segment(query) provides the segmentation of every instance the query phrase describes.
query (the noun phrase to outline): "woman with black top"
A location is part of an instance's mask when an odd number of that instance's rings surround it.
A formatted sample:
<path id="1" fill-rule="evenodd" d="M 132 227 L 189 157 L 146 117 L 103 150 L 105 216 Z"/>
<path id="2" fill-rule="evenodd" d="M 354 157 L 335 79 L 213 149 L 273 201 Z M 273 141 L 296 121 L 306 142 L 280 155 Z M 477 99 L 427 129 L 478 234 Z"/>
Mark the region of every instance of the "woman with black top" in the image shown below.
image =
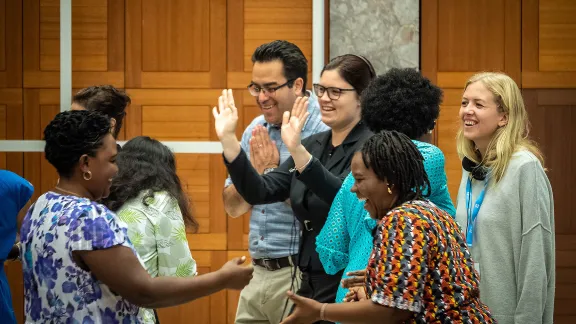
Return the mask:
<path id="1" fill-rule="evenodd" d="M 308 115 L 306 97 L 298 98 L 291 113 L 285 111 L 281 131 L 283 142 L 291 152 L 291 157 L 273 171 L 261 176 L 254 170 L 245 153 L 241 148 L 235 134 L 238 116 L 231 90 L 224 91 L 219 100 L 219 107 L 213 110 L 216 132 L 222 144 L 225 162 L 236 189 L 249 204 L 264 204 L 289 200 L 294 213 L 301 225 L 302 234 L 298 265 L 302 273 L 302 285 L 297 294 L 323 302 L 334 302 L 336 293 L 342 274 L 330 275 L 326 274 L 315 250 L 316 237 L 324 225 L 333 199 L 340 188 L 343 180 L 349 173 L 352 156 L 373 133 L 361 122 L 360 94 L 375 76 L 374 69 L 365 58 L 350 54 L 337 57 L 327 64 L 321 73 L 320 83 L 314 85 L 314 91 L 318 97 L 321 109 L 322 120 L 331 130 L 313 135 L 301 141 L 300 134 Z"/>

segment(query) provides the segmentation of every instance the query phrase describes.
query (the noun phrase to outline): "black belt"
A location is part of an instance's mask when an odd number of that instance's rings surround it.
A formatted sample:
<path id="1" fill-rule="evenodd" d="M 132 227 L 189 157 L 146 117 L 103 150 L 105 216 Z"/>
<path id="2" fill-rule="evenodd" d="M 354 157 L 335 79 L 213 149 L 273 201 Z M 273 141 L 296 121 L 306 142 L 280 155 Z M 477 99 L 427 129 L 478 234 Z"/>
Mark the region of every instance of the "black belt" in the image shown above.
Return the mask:
<path id="1" fill-rule="evenodd" d="M 270 271 L 275 271 L 287 267 L 295 266 L 296 261 L 297 259 L 297 255 L 292 255 L 294 256 L 289 256 L 285 257 L 272 259 L 268 258 L 262 259 L 253 259 L 252 262 L 254 264 L 265 268 Z"/>

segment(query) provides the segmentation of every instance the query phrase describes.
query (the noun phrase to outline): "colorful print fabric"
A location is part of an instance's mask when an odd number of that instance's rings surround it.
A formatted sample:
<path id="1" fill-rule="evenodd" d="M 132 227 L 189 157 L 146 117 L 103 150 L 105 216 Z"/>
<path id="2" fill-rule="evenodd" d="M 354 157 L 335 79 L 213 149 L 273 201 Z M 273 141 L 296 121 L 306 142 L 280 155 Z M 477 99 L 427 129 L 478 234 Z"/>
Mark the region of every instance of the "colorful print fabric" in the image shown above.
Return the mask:
<path id="1" fill-rule="evenodd" d="M 481 303 L 478 296 L 479 277 L 474 268 L 469 251 L 454 220 L 444 211 L 427 201 L 410 201 L 392 210 L 379 222 L 375 235 L 373 250 L 368 264 L 365 287 L 367 295 L 373 302 L 386 306 L 414 312 L 408 323 L 495 323 L 486 306 Z"/>

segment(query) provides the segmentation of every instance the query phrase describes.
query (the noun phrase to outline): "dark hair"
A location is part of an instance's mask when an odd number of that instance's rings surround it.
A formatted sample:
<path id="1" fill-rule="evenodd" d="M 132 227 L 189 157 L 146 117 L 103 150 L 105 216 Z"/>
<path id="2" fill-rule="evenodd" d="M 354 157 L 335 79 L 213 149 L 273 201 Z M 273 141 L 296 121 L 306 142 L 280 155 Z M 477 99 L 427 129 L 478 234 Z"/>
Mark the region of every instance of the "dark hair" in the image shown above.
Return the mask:
<path id="1" fill-rule="evenodd" d="M 199 227 L 192 214 L 188 197 L 184 191 L 176 171 L 176 163 L 174 155 L 168 147 L 156 140 L 146 136 L 138 136 L 128 141 L 119 152 L 116 159 L 119 171 L 113 180 L 109 196 L 102 201 L 110 210 L 117 211 L 129 200 L 138 196 L 144 190 L 148 190 L 141 201 L 148 206 L 147 199 L 153 197 L 155 192 L 166 191 L 177 200 L 185 224 L 195 230 Z"/>
<path id="2" fill-rule="evenodd" d="M 405 134 L 412 139 L 418 139 L 435 126 L 435 121 L 439 115 L 439 107 L 442 101 L 442 90 L 433 84 L 417 70 L 410 68 L 393 68 L 386 73 L 377 77 L 366 89 L 362 95 L 361 102 L 362 119 L 374 133 L 384 130 L 394 130 Z"/>
<path id="3" fill-rule="evenodd" d="M 98 86 L 93 86 L 85 88 L 75 94 L 72 101 L 82 106 L 87 110 L 97 111 L 106 115 L 111 118 L 115 118 L 116 122 L 113 135 L 117 138 L 122 126 L 123 120 L 125 116 L 125 109 L 131 102 L 131 100 L 125 92 L 110 85 L 102 85 Z"/>
<path id="4" fill-rule="evenodd" d="M 358 96 L 361 96 L 363 92 L 370 83 L 376 76 L 376 73 L 372 65 L 369 60 L 362 56 L 351 54 L 345 54 L 334 58 L 327 64 L 323 68 L 320 75 L 321 75 L 326 71 L 333 70 L 337 70 L 340 76 L 356 90 Z"/>
<path id="5" fill-rule="evenodd" d="M 277 60 L 281 61 L 283 65 L 283 72 L 285 77 L 288 81 L 293 80 L 289 84 L 290 89 L 293 85 L 293 81 L 299 78 L 303 78 L 303 91 L 305 91 L 307 83 L 308 61 L 298 46 L 285 40 L 277 40 L 260 45 L 254 52 L 252 56 L 252 63 L 261 62 L 269 62 Z"/>
<path id="6" fill-rule="evenodd" d="M 423 164 L 424 158 L 413 142 L 405 135 L 396 131 L 383 131 L 374 135 L 365 142 L 361 150 L 362 158 L 366 167 L 372 169 L 379 179 L 387 182 L 395 187 L 398 193 L 398 203 L 401 204 L 405 202 L 423 197 L 427 188 L 430 188 L 430 183 Z"/>
<path id="7" fill-rule="evenodd" d="M 72 176 L 74 172 L 74 168 L 79 162 L 80 157 L 85 154 L 91 156 L 95 156 L 97 151 L 103 144 L 103 138 L 110 133 L 110 120 L 101 114 L 89 111 L 66 111 L 58 114 L 55 117 L 46 127 L 44 131 L 45 149 L 44 147 L 45 157 L 49 163 L 55 167 L 59 175 L 64 178 L 68 178 Z"/>

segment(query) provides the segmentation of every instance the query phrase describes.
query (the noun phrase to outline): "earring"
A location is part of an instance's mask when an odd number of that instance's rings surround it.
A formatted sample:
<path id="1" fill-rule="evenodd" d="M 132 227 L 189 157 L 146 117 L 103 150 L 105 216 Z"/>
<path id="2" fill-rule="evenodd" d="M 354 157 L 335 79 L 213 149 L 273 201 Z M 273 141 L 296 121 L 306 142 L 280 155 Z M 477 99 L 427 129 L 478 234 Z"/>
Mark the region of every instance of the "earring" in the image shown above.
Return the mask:
<path id="1" fill-rule="evenodd" d="M 392 194 L 392 191 L 390 187 L 387 187 L 387 190 L 390 195 Z"/>
<path id="2" fill-rule="evenodd" d="M 92 176 L 92 175 L 91 171 L 87 171 L 83 173 L 83 179 L 87 181 L 91 180 Z"/>

